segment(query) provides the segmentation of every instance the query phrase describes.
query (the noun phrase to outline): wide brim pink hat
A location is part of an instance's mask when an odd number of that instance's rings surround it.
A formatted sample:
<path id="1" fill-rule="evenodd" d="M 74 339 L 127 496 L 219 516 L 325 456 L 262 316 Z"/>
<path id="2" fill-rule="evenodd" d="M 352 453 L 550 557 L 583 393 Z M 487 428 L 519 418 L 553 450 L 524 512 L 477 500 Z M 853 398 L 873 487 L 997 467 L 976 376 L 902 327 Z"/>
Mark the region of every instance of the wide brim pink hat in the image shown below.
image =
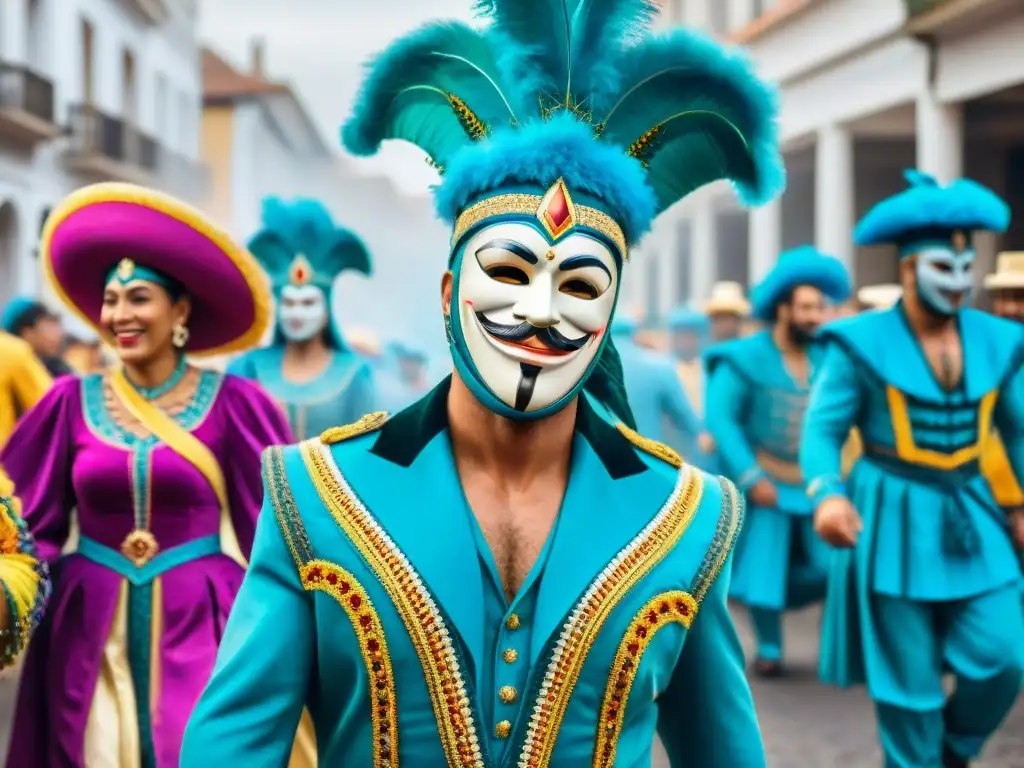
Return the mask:
<path id="1" fill-rule="evenodd" d="M 218 355 L 247 349 L 260 342 L 270 319 L 270 292 L 266 277 L 250 253 L 198 211 L 177 199 L 144 187 L 120 183 L 102 183 L 81 188 L 65 199 L 48 217 L 42 234 L 41 255 L 46 272 L 58 296 L 106 340 L 108 335 L 99 323 L 105 285 L 111 270 L 125 258 L 176 279 L 190 295 L 192 308 L 188 323 L 189 339 L 184 351 L 193 355 Z"/>

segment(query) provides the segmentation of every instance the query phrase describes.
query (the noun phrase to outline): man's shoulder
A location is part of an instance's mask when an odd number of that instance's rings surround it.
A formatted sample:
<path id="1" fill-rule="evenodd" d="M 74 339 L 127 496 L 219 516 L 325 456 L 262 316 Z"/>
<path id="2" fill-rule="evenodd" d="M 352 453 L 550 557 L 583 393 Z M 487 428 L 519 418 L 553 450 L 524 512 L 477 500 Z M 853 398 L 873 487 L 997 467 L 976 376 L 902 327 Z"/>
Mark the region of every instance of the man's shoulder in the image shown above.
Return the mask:
<path id="1" fill-rule="evenodd" d="M 633 445 L 638 455 L 651 470 L 649 482 L 662 483 L 672 502 L 666 508 L 666 514 L 678 516 L 686 531 L 685 539 L 690 540 L 685 548 L 701 558 L 726 557 L 742 525 L 744 511 L 743 498 L 731 481 L 723 477 L 713 475 L 685 462 L 678 452 L 663 443 L 647 438 L 619 423 L 618 428 Z"/>

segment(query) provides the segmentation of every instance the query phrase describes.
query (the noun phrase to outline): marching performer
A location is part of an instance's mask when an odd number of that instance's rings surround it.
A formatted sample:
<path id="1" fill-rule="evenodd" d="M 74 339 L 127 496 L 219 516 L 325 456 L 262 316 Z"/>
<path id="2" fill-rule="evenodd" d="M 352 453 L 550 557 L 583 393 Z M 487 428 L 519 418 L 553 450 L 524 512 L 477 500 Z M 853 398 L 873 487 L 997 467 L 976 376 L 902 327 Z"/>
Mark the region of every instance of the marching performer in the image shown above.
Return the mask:
<path id="1" fill-rule="evenodd" d="M 825 541 L 845 549 L 834 556 L 823 628 L 821 673 L 825 682 L 847 685 L 865 681 L 875 705 L 886 763 L 897 768 L 969 765 L 1014 704 L 1020 690 L 1024 663 L 1024 617 L 1020 597 L 1020 570 L 1013 543 L 1024 544 L 1022 512 L 1001 510 L 980 471 L 978 463 L 993 425 L 999 427 L 1017 477 L 1024 471 L 1024 327 L 966 307 L 972 285 L 972 231 L 1005 231 L 1010 210 L 992 191 L 964 178 L 944 187 L 927 174 L 909 170 L 907 190 L 876 205 L 858 224 L 854 236 L 859 245 L 895 244 L 899 249 L 903 300 L 892 309 L 866 313 L 825 327 L 826 354 L 806 415 L 800 463 L 816 508 L 815 526 Z M 854 424 L 860 429 L 865 450 L 845 484 L 839 481 L 840 447 Z M 955 692 L 948 699 L 941 680 L 948 669 L 958 677 Z"/>
<path id="2" fill-rule="evenodd" d="M 52 384 L 52 380 L 48 372 L 26 341 L 4 332 L 0 332 L 0 449 L 5 444 L 20 417 L 41 400 Z"/>
<path id="3" fill-rule="evenodd" d="M 25 659 L 7 765 L 22 767 L 176 768 L 186 721 L 210 672 L 253 538 L 261 497 L 259 455 L 266 447 L 292 439 L 282 413 L 257 387 L 244 380 L 190 367 L 184 355 L 222 354 L 257 343 L 267 323 L 270 299 L 257 263 L 197 212 L 169 197 L 132 185 L 102 184 L 77 190 L 52 213 L 44 229 L 40 258 L 59 297 L 116 349 L 122 365 L 110 373 L 59 379 L 37 406 L 21 419 L 0 457 L 15 486 L 42 562 L 60 561 L 59 579 L 49 608 Z M 61 559 L 74 507 L 81 532 L 77 552 Z"/>
<path id="4" fill-rule="evenodd" d="M 676 373 L 688 401 L 699 419 L 703 422 L 706 378 L 703 360 L 703 353 L 709 339 L 710 323 L 706 312 L 686 307 L 678 307 L 669 313 L 667 324 L 671 350 L 676 362 Z M 675 431 L 667 442 L 696 464 L 706 471 L 717 472 L 717 465 L 714 455 L 714 443 L 709 433 L 702 431 L 694 436 Z"/>
<path id="5" fill-rule="evenodd" d="M 997 255 L 996 272 L 985 277 L 984 286 L 991 294 L 994 314 L 1005 319 L 1024 323 L 1024 252 L 1008 252 Z M 987 442 L 981 461 L 981 470 L 988 481 L 998 505 L 1006 510 L 1024 507 L 1024 491 L 1014 472 L 1002 440 L 995 430 Z"/>
<path id="6" fill-rule="evenodd" d="M 730 177 L 748 202 L 766 201 L 782 187 L 773 96 L 738 55 L 682 30 L 652 37 L 648 2 L 617 0 L 567 16 L 561 2 L 493 1 L 486 32 L 457 22 L 430 24 L 402 39 L 375 60 L 344 137 L 350 151 L 371 155 L 385 138 L 416 142 L 443 171 L 436 204 L 453 227 L 449 260 L 440 288 L 455 371 L 416 406 L 388 418 L 381 413 L 266 457 L 267 501 L 248 577 L 229 623 L 218 668 L 189 725 L 182 768 L 227 764 L 279 765 L 304 702 L 313 707 L 325 766 L 649 765 L 654 731 L 659 729 L 673 764 L 762 768 L 765 760 L 737 638 L 725 604 L 730 546 L 740 526 L 742 504 L 733 487 L 684 464 L 672 450 L 598 417 L 590 396 L 628 420 L 619 362 L 609 335 L 628 249 L 661 211 L 714 178 Z"/>
<path id="7" fill-rule="evenodd" d="M 664 353 L 642 347 L 635 341 L 639 326 L 631 317 L 617 316 L 611 326 L 611 335 L 621 360 L 626 391 L 637 429 L 642 434 L 663 443 L 666 426 L 670 426 L 689 443 L 695 446 L 702 429 L 702 423 L 687 398 L 676 375 L 671 358 Z M 692 463 L 696 463 L 694 453 L 690 450 L 682 456 Z"/>
<path id="8" fill-rule="evenodd" d="M 315 435 L 332 425 L 352 421 L 373 409 L 373 386 L 369 365 L 348 349 L 333 312 L 335 279 L 343 272 L 351 269 L 368 276 L 371 271 L 371 257 L 362 241 L 350 231 L 334 224 L 328 211 L 318 200 L 301 199 L 286 202 L 274 197 L 263 200 L 263 228 L 250 240 L 249 249 L 271 278 L 278 314 L 272 345 L 250 351 L 229 364 L 229 372 L 258 382 L 287 412 L 294 433 L 299 440 Z"/>
<path id="9" fill-rule="evenodd" d="M 719 281 L 712 286 L 710 298 L 704 303 L 703 309 L 709 320 L 709 342 L 714 343 L 726 341 L 740 337 L 751 313 L 751 306 L 743 292 L 743 287 L 740 283 L 732 281 Z"/>
<path id="10" fill-rule="evenodd" d="M 839 261 L 807 245 L 781 254 L 776 266 L 751 293 L 754 316 L 770 328 L 709 349 L 705 356 L 709 375 L 706 419 L 726 473 L 746 494 L 749 510 L 744 534 L 737 551 L 730 595 L 749 608 L 757 642 L 756 673 L 773 677 L 783 670 L 782 612 L 824 597 L 828 552 L 813 532 L 812 507 L 805 494 L 797 459 L 810 381 L 819 361 L 814 339 L 828 301 L 843 302 L 852 292 L 847 272 Z"/>

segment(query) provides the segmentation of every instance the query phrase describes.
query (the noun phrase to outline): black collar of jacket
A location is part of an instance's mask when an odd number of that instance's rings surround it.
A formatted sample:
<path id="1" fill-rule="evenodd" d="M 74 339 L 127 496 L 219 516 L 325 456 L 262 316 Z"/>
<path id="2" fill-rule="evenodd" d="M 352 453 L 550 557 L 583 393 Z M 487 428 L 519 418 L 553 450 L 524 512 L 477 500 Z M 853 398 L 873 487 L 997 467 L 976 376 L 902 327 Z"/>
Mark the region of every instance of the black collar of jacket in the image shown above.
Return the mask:
<path id="1" fill-rule="evenodd" d="M 450 374 L 429 393 L 416 403 L 391 417 L 381 429 L 372 449 L 372 453 L 402 467 L 409 467 L 426 445 L 439 433 L 448 427 L 447 400 L 451 383 Z M 584 437 L 600 459 L 606 470 L 614 480 L 645 472 L 647 467 L 627 438 L 598 414 L 584 397 L 579 397 L 575 429 Z"/>

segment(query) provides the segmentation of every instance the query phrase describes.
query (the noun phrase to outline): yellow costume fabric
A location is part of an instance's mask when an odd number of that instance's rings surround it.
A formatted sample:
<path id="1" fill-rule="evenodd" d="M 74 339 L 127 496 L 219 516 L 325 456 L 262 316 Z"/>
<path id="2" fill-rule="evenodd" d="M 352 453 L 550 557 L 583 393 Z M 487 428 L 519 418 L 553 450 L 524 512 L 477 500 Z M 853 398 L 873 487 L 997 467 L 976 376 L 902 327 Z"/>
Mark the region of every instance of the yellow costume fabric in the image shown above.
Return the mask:
<path id="1" fill-rule="evenodd" d="M 36 357 L 27 343 L 11 335 L 0 332 L 0 448 L 4 445 L 12 432 L 19 417 L 37 403 L 51 386 L 52 380 L 43 365 Z"/>
<path id="2" fill-rule="evenodd" d="M 1009 462 L 1003 442 L 997 433 L 992 433 L 986 443 L 981 459 L 981 472 L 988 482 L 998 504 L 1005 508 L 1014 508 L 1024 506 L 1024 491 L 1014 474 Z"/>

